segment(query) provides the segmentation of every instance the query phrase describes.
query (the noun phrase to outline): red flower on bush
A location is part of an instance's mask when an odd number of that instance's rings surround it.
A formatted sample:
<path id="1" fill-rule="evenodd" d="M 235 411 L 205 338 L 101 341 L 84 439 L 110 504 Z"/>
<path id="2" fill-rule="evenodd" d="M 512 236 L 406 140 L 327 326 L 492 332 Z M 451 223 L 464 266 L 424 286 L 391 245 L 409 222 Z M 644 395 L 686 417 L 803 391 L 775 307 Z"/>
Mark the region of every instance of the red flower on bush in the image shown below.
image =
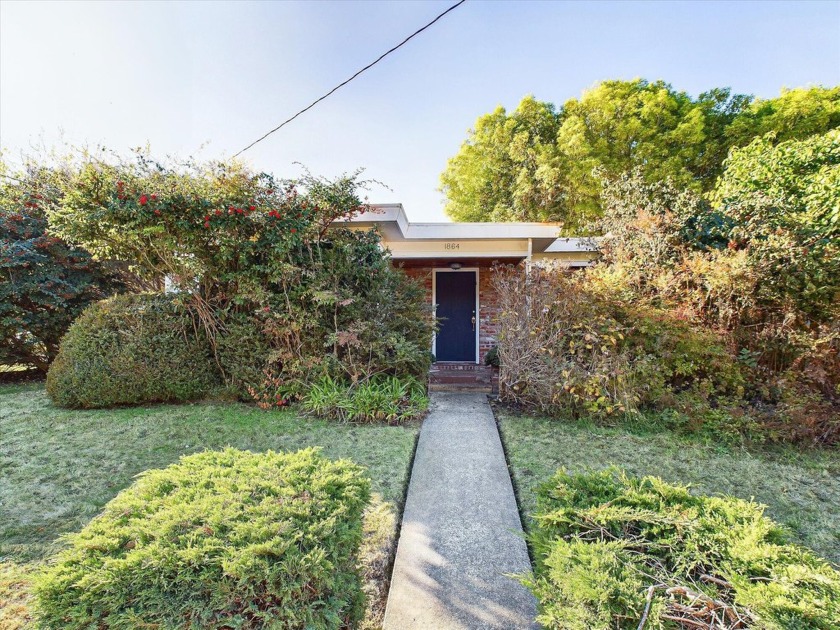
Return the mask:
<path id="1" fill-rule="evenodd" d="M 139 201 L 140 205 L 145 206 L 148 202 L 148 196 L 146 195 L 142 195 L 139 199 Z"/>
<path id="2" fill-rule="evenodd" d="M 295 228 L 291 228 L 290 232 L 294 234 L 295 233 L 297 232 L 297 229 Z"/>

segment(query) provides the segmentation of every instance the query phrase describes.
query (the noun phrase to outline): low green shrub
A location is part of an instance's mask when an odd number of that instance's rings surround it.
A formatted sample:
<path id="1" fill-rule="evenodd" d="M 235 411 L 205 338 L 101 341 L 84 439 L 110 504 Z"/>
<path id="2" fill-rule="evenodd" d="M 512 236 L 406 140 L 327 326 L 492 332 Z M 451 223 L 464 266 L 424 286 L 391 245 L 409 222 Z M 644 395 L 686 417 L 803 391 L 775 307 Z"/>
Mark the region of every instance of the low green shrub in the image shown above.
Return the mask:
<path id="1" fill-rule="evenodd" d="M 808 550 L 788 542 L 785 533 L 763 514 L 763 506 L 733 498 L 695 496 L 685 487 L 670 485 L 655 477 L 629 478 L 614 469 L 596 473 L 571 475 L 561 470 L 539 490 L 535 530 L 530 537 L 535 559 L 535 575 L 522 579 L 540 601 L 539 622 L 546 628 L 579 629 L 662 629 L 690 627 L 836 630 L 840 614 L 840 574 Z"/>
<path id="2" fill-rule="evenodd" d="M 210 355 L 209 346 L 197 331 L 191 316 L 168 295 L 120 295 L 92 305 L 74 322 L 63 339 L 58 355 L 49 370 L 46 384 L 47 392 L 57 406 L 72 408 L 94 408 L 118 405 L 198 399 L 208 394 L 219 382 L 217 371 Z"/>
<path id="3" fill-rule="evenodd" d="M 368 381 L 351 385 L 347 385 L 330 377 L 325 377 L 309 387 L 301 402 L 304 409 L 316 416 L 352 422 L 379 422 L 400 423 L 419 416 L 428 408 L 428 399 L 424 388 L 415 378 L 376 377 Z"/>
<path id="4" fill-rule="evenodd" d="M 229 449 L 187 456 L 165 469 L 148 471 L 107 505 L 103 513 L 77 534 L 68 536 L 69 546 L 36 582 L 37 612 L 43 625 L 53 628 L 348 628 L 360 619 L 364 602 L 356 558 L 362 537 L 362 514 L 369 497 L 369 484 L 360 467 L 348 461 L 330 462 L 312 448 L 289 454 L 269 452 L 259 454 Z"/>
<path id="5" fill-rule="evenodd" d="M 263 330 L 261 322 L 256 318 L 247 314 L 232 312 L 221 316 L 222 326 L 216 337 L 216 349 L 219 363 L 227 383 L 243 398 L 254 398 L 246 395 L 249 387 L 255 387 L 265 380 L 265 372 L 268 368 L 271 349 Z"/>
<path id="6" fill-rule="evenodd" d="M 673 316 L 670 312 L 651 309 L 625 307 L 619 310 L 617 317 L 625 327 L 625 345 L 633 358 L 630 368 L 630 374 L 643 406 L 663 407 L 661 398 L 669 393 L 690 390 L 707 400 L 728 395 L 743 395 L 745 383 L 742 367 L 730 354 L 718 336 Z"/>

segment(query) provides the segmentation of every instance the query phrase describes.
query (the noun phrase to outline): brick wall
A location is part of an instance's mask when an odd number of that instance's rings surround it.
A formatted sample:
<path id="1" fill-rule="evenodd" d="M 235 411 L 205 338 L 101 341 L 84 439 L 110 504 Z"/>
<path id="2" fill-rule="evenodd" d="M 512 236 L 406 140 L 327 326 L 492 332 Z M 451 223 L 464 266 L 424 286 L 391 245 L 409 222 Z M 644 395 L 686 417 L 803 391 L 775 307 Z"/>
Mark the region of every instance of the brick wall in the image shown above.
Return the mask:
<path id="1" fill-rule="evenodd" d="M 477 266 L 479 270 L 479 313 L 478 317 L 479 335 L 479 360 L 483 361 L 485 355 L 496 343 L 496 337 L 498 330 L 497 314 L 499 307 L 498 296 L 492 286 L 492 279 L 493 271 L 491 262 L 483 262 L 476 265 L 467 265 L 471 267 Z M 426 291 L 427 301 L 432 304 L 432 276 L 433 266 L 419 266 L 413 265 L 402 268 L 411 277 L 421 280 L 424 284 Z"/>

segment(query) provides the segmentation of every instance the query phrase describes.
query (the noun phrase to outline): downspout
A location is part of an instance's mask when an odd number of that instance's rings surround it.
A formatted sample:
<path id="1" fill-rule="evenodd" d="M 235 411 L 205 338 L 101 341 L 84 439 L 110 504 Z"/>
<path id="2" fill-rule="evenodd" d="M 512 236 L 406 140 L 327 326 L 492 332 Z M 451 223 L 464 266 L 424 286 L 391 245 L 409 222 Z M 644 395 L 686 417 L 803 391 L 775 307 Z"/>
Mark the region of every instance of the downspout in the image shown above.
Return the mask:
<path id="1" fill-rule="evenodd" d="M 528 242 L 527 255 L 525 262 L 525 270 L 526 276 L 530 274 L 531 263 L 532 259 L 533 249 L 533 242 L 532 238 L 528 238 Z"/>

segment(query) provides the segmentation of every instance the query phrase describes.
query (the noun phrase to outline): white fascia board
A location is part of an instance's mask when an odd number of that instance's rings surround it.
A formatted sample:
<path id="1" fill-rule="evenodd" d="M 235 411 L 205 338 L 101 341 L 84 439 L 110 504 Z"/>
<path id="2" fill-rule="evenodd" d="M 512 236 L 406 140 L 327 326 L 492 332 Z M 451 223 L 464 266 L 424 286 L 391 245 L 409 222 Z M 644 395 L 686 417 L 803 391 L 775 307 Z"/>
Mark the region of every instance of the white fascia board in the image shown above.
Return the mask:
<path id="1" fill-rule="evenodd" d="M 390 252 L 390 257 L 395 260 L 420 259 L 461 259 L 465 258 L 476 259 L 486 259 L 515 258 L 522 259 L 528 256 L 520 250 L 496 250 L 492 252 L 456 252 L 452 253 L 448 252 L 443 253 L 435 252 Z"/>
<path id="2" fill-rule="evenodd" d="M 567 237 L 563 237 L 557 239 L 544 250 L 544 253 L 575 252 L 593 252 L 598 250 L 597 243 L 599 239 L 595 238 Z"/>
<path id="3" fill-rule="evenodd" d="M 342 220 L 336 221 L 336 223 L 369 224 L 376 224 L 391 223 L 396 224 L 403 236 L 408 230 L 410 225 L 404 210 L 402 204 L 396 203 L 394 204 L 383 204 L 369 205 L 370 210 L 366 211 L 354 216 L 349 220 Z"/>
<path id="4" fill-rule="evenodd" d="M 595 251 L 593 240 L 588 238 L 558 237 L 561 227 L 559 223 L 514 222 L 497 223 L 481 222 L 459 223 L 452 222 L 418 223 L 409 222 L 402 204 L 373 204 L 369 206 L 370 210 L 359 214 L 348 220 L 335 221 L 339 224 L 350 224 L 361 227 L 379 227 L 386 242 L 423 240 L 430 241 L 524 239 L 533 239 L 542 243 L 534 242 L 534 252 L 568 252 Z"/>
<path id="5" fill-rule="evenodd" d="M 557 238 L 561 225 L 554 223 L 496 223 L 484 222 L 464 223 L 446 222 L 424 223 L 410 223 L 401 204 L 378 204 L 369 206 L 370 210 L 359 214 L 348 220 L 335 221 L 341 224 L 380 224 L 391 223 L 396 224 L 403 239 L 409 240 L 420 239 L 438 239 L 442 240 L 463 239 L 535 238 Z"/>
<path id="6" fill-rule="evenodd" d="M 527 223 L 414 223 L 409 225 L 408 230 L 404 235 L 406 239 L 422 239 L 453 240 L 460 239 L 479 240 L 544 238 L 556 238 L 560 228 L 553 224 Z"/>

